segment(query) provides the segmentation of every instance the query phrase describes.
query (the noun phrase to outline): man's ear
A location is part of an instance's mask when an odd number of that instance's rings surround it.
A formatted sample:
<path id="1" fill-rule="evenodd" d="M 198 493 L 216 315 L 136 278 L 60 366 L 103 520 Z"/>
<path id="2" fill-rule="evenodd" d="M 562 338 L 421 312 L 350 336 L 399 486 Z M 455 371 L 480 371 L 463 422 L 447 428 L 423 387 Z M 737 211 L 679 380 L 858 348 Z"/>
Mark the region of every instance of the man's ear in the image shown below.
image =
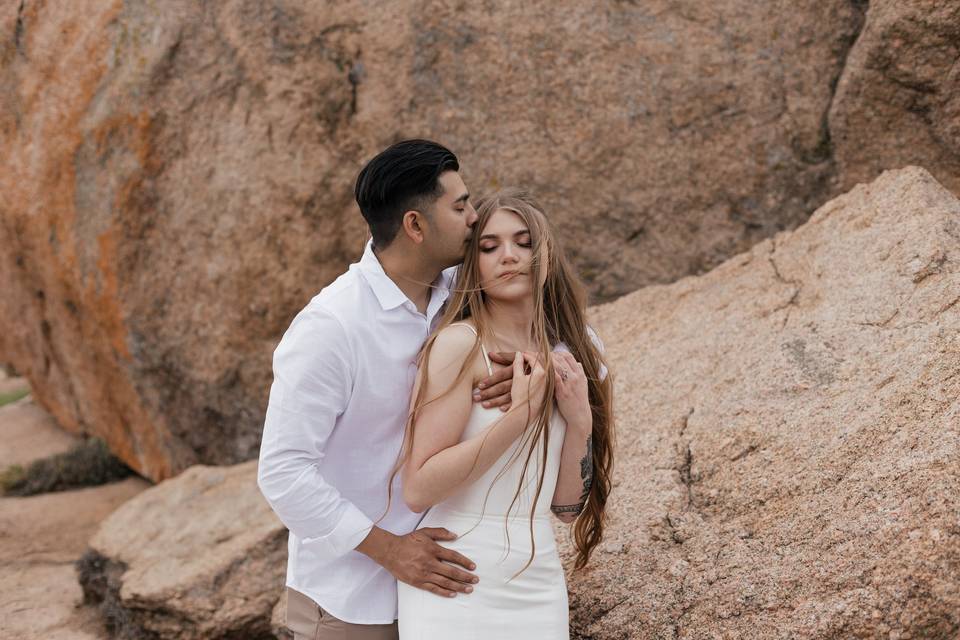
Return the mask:
<path id="1" fill-rule="evenodd" d="M 403 214 L 402 223 L 402 230 L 410 240 L 416 244 L 422 243 L 424 239 L 424 232 L 425 220 L 424 216 L 421 212 L 414 210 L 408 210 Z"/>

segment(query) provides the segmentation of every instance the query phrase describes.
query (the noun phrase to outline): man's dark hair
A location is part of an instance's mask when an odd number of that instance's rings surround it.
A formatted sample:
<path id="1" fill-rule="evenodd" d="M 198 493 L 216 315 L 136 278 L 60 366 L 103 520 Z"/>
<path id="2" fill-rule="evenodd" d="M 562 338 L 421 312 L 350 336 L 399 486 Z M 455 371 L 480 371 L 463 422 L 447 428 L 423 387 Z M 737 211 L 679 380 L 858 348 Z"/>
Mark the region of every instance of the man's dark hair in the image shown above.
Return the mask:
<path id="1" fill-rule="evenodd" d="M 394 239 L 401 225 L 403 213 L 410 210 L 422 211 L 431 206 L 442 193 L 439 176 L 447 171 L 459 171 L 458 159 L 449 149 L 435 142 L 419 139 L 399 141 L 373 158 L 359 173 L 355 187 L 355 196 L 361 212 L 371 231 L 374 246 L 378 249 L 386 248 Z"/>

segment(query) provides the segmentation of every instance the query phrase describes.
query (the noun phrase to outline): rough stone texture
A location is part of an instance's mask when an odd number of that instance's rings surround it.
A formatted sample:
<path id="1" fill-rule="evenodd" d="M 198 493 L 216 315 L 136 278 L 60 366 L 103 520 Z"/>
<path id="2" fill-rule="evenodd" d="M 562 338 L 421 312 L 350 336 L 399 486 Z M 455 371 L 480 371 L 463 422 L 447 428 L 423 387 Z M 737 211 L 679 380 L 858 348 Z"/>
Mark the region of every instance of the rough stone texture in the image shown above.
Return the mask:
<path id="1" fill-rule="evenodd" d="M 584 638 L 951 638 L 960 636 L 960 327 L 960 202 L 921 168 L 888 172 L 821 207 L 803 227 L 768 239 L 703 276 L 685 278 L 671 285 L 649 287 L 593 310 L 593 320 L 606 343 L 616 379 L 619 425 L 616 484 L 609 532 L 591 567 L 569 580 L 575 629 Z"/>
<path id="2" fill-rule="evenodd" d="M 114 633 L 121 638 L 146 638 L 181 640 L 232 638 L 271 638 L 271 616 L 283 589 L 286 566 L 286 530 L 263 500 L 256 486 L 256 461 L 230 467 L 192 467 L 177 477 L 147 490 L 110 515 L 90 541 L 90 551 L 82 562 L 81 579 L 87 599 L 100 602 Z"/>
<path id="3" fill-rule="evenodd" d="M 0 407 L 0 425 L 3 429 L 0 441 L 0 469 L 14 464 L 25 468 L 34 460 L 67 452 L 79 439 L 61 430 L 51 416 L 33 402 L 31 398 L 27 397 L 13 403 Z"/>
<path id="4" fill-rule="evenodd" d="M 0 638 L 7 640 L 105 640 L 108 636 L 95 609 L 82 606 L 82 590 L 77 582 L 73 563 L 84 552 L 89 538 L 103 519 L 121 504 L 144 489 L 148 483 L 136 477 L 121 482 L 97 487 L 25 498 L 0 497 Z M 66 451 L 77 439 L 59 430 L 52 418 L 27 399 L 0 408 L 0 470 L 12 464 L 27 465 L 34 460 Z"/>
<path id="5" fill-rule="evenodd" d="M 465 160 L 464 174 L 476 194 L 507 183 L 527 184 L 547 203 L 578 266 L 599 300 L 705 269 L 781 229 L 795 227 L 831 193 L 834 170 L 826 124 L 833 88 L 864 18 L 862 3 L 845 0 L 722 0 L 467 2 L 448 0 L 306 4 L 289 0 L 227 2 L 82 0 L 67 3 L 25 0 L 0 7 L 0 287 L 0 359 L 11 362 L 33 381 L 37 398 L 67 429 L 100 434 L 124 461 L 153 480 L 168 477 L 196 462 L 225 464 L 251 458 L 256 452 L 269 383 L 269 355 L 295 311 L 360 252 L 365 230 L 351 198 L 352 179 L 365 160 L 394 139 L 422 134 L 448 142 Z"/>
<path id="6" fill-rule="evenodd" d="M 925 166 L 942 184 L 960 194 L 960 4 L 953 0 L 871 0 L 865 26 L 849 56 L 831 109 L 829 122 L 841 189 L 848 189 L 857 183 L 872 179 L 883 170 L 913 164 Z"/>

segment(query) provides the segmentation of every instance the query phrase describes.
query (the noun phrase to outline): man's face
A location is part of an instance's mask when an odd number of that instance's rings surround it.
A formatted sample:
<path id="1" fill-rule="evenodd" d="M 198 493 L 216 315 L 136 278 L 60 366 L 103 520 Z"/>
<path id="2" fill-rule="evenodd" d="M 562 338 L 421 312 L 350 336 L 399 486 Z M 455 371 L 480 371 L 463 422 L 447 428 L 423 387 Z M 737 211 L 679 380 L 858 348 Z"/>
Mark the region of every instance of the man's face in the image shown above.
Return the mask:
<path id="1" fill-rule="evenodd" d="M 473 226 L 477 219 L 477 214 L 469 199 L 469 194 L 463 181 L 458 172 L 449 171 L 442 174 L 439 179 L 443 192 L 436 201 L 428 217 L 428 230 L 425 249 L 436 259 L 440 268 L 445 268 L 462 263 L 467 244 L 471 236 Z"/>

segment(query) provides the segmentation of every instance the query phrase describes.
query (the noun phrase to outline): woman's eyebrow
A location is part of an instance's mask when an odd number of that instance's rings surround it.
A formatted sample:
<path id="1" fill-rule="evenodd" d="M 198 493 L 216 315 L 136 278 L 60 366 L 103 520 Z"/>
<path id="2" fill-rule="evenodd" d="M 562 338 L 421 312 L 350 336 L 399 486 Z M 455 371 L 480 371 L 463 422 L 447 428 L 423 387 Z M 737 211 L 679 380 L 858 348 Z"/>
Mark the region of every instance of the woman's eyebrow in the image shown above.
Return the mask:
<path id="1" fill-rule="evenodd" d="M 480 240 L 489 239 L 499 239 L 500 236 L 496 234 L 484 234 L 479 237 Z M 523 235 L 529 235 L 529 229 L 523 229 L 518 231 L 513 234 L 513 237 L 517 237 Z"/>

